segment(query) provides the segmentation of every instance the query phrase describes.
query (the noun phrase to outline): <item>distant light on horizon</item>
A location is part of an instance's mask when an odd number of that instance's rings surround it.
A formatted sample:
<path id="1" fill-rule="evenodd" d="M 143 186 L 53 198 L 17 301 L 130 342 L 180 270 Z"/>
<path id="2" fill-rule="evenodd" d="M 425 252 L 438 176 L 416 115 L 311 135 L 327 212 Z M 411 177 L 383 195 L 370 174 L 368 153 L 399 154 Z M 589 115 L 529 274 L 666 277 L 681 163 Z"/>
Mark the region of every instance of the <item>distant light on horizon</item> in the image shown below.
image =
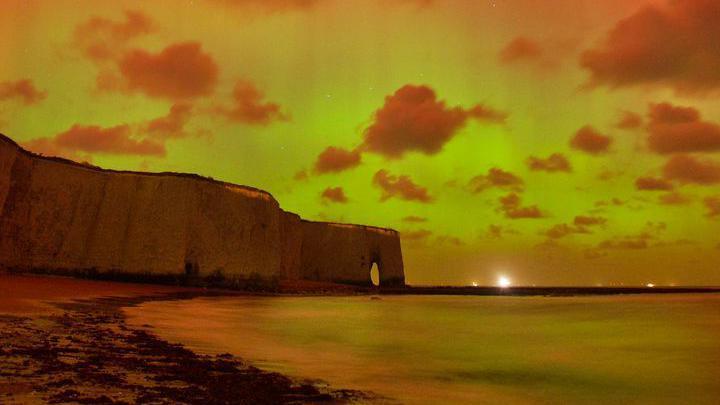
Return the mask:
<path id="1" fill-rule="evenodd" d="M 512 285 L 511 281 L 508 277 L 502 276 L 501 275 L 498 279 L 498 286 L 502 288 L 506 288 Z"/>
<path id="2" fill-rule="evenodd" d="M 653 283 L 648 283 L 647 282 L 646 287 L 650 288 L 654 288 L 655 286 L 655 284 Z"/>
<path id="3" fill-rule="evenodd" d="M 471 283 L 473 287 L 477 287 L 478 285 L 478 283 L 474 281 Z"/>

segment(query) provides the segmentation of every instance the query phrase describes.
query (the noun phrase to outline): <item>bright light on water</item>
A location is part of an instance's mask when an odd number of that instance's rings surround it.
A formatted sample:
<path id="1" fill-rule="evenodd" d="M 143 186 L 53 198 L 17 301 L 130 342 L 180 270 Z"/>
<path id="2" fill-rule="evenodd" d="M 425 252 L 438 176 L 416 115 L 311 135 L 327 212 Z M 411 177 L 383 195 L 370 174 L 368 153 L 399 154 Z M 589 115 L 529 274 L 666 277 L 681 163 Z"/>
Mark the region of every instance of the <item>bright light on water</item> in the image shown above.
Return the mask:
<path id="1" fill-rule="evenodd" d="M 498 279 L 498 286 L 502 288 L 506 288 L 510 286 L 511 286 L 511 280 L 508 278 L 504 276 L 500 276 Z"/>

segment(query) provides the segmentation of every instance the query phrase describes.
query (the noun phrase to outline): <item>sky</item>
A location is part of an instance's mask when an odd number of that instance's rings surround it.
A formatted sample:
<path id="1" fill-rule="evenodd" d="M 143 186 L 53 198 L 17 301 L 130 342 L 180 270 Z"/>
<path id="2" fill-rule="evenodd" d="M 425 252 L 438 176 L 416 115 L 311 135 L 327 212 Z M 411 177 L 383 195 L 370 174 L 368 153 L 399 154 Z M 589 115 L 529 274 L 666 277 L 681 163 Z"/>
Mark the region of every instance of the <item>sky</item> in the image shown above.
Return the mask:
<path id="1" fill-rule="evenodd" d="M 103 2 L 79 0 L 3 0 L 0 9 L 0 131 L 30 150 L 114 169 L 189 172 L 268 190 L 287 209 L 308 219 L 376 225 L 400 230 L 408 284 L 495 284 L 501 275 L 520 285 L 720 285 L 720 49 L 720 3 L 713 0 L 445 0 L 168 0 Z"/>

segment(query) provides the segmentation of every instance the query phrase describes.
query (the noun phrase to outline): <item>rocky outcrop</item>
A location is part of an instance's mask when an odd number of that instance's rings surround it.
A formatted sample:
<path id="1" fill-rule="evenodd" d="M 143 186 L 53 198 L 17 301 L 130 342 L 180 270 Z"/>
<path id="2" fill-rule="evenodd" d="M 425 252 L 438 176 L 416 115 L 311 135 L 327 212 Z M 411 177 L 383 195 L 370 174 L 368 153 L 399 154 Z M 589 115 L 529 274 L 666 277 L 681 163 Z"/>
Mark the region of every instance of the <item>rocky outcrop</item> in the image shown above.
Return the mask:
<path id="1" fill-rule="evenodd" d="M 232 285 L 247 280 L 305 279 L 369 285 L 371 264 L 377 263 L 382 285 L 404 284 L 404 273 L 398 232 L 392 230 L 365 226 L 304 221 L 297 215 L 283 211 L 269 193 L 258 189 L 221 182 L 195 175 L 171 173 L 148 173 L 106 170 L 58 158 L 41 157 L 24 150 L 7 137 L 0 135 L 0 268 L 24 271 L 43 271 L 61 273 L 86 272 L 154 277 L 208 278 Z"/>

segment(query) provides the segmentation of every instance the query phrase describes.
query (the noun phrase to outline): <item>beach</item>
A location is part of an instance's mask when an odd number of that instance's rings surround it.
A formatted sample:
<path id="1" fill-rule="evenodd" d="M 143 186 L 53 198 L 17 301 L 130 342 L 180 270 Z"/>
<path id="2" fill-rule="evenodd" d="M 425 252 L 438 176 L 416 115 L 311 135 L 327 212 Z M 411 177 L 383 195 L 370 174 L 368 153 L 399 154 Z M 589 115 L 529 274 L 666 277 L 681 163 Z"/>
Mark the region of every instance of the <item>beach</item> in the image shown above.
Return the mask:
<path id="1" fill-rule="evenodd" d="M 321 388 L 307 382 L 295 380 L 278 373 L 263 371 L 230 354 L 199 355 L 178 344 L 173 344 L 159 338 L 146 328 L 134 328 L 127 324 L 122 309 L 157 300 L 181 300 L 197 297 L 233 294 L 220 291 L 211 292 L 201 289 L 82 280 L 59 277 L 27 276 L 0 274 L 0 365 L 0 403 L 84 403 L 101 404 L 162 403 L 299 403 L 371 401 L 371 396 L 358 391 Z"/>

